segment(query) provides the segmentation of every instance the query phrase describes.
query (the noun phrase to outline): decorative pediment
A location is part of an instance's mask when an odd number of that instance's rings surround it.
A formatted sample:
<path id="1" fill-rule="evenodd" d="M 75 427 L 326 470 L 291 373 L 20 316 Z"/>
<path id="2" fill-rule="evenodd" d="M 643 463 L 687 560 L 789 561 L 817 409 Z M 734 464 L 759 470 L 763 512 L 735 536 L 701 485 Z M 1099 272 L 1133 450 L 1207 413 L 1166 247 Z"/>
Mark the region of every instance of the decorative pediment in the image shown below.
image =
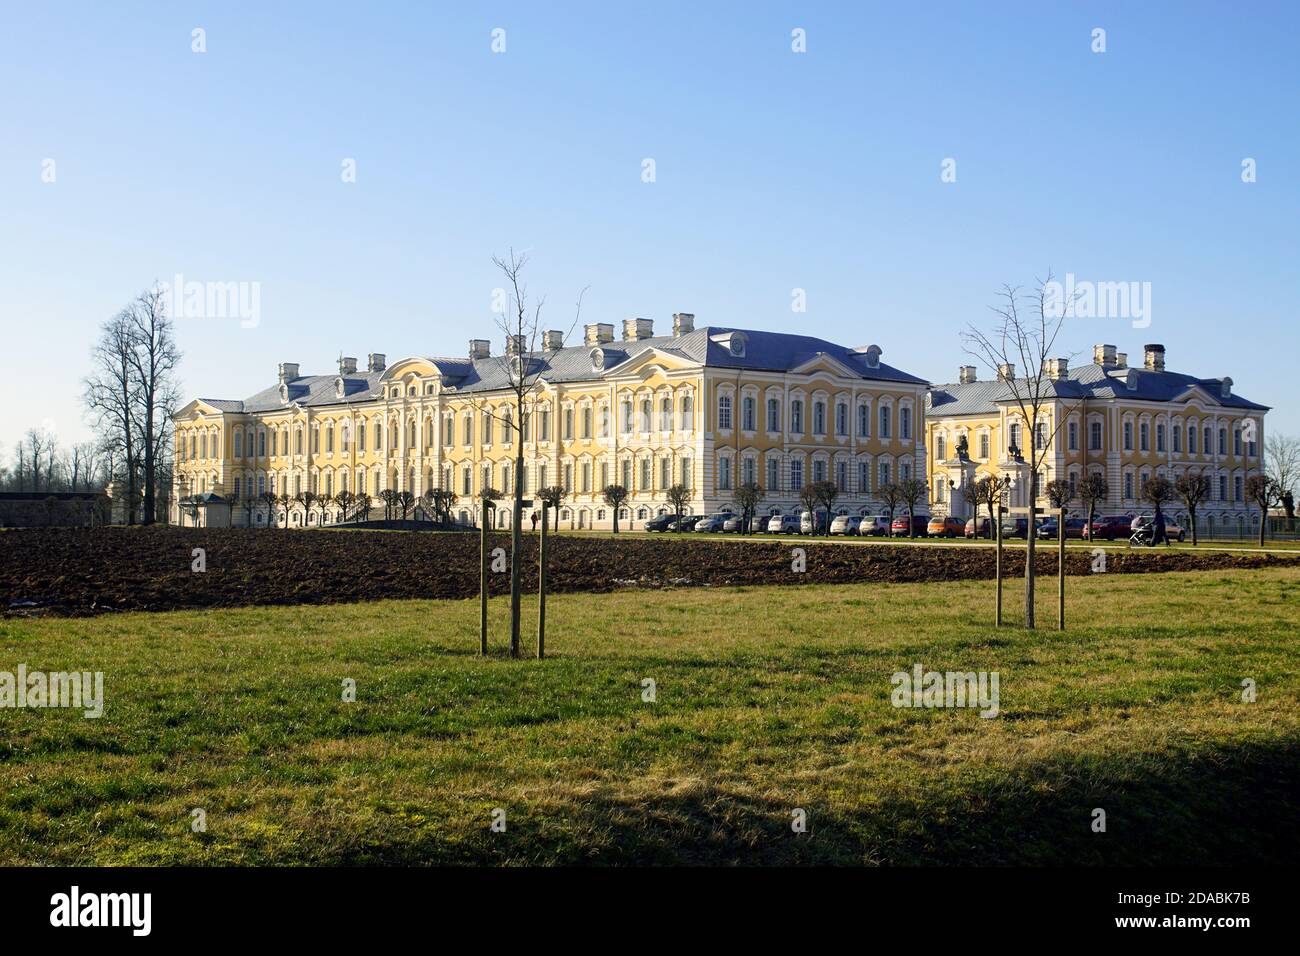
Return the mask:
<path id="1" fill-rule="evenodd" d="M 820 352 L 790 370 L 792 374 L 814 375 L 820 373 L 827 374 L 838 377 L 861 378 L 861 373 L 847 365 L 828 353 Z"/>
<path id="2" fill-rule="evenodd" d="M 625 361 L 606 370 L 607 375 L 619 377 L 635 375 L 642 379 L 649 378 L 657 372 L 667 373 L 698 370 L 701 365 L 682 356 L 653 347 L 649 347 L 631 356 Z"/>

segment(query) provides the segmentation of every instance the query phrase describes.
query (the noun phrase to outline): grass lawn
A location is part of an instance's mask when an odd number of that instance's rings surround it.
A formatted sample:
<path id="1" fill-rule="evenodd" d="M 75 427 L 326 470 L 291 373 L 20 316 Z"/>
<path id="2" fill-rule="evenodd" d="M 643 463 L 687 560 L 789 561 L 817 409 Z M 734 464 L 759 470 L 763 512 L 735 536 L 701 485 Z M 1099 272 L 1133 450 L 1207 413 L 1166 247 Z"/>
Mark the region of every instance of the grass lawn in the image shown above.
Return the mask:
<path id="1" fill-rule="evenodd" d="M 0 710 L 0 864 L 712 863 L 1033 864 L 1293 862 L 1300 845 L 1300 569 L 1072 578 L 1069 632 L 990 627 L 990 582 L 570 594 L 549 599 L 548 661 L 477 658 L 477 602 L 412 601 L 0 622 L 0 670 L 101 670 L 106 682 L 105 716 L 95 721 L 68 710 Z M 890 675 L 919 662 L 928 669 L 1000 672 L 1001 715 L 985 720 L 974 710 L 898 709 L 890 705 Z M 506 604 L 493 601 L 494 646 L 501 648 Z M 1040 620 L 1054 621 L 1054 580 L 1041 594 Z M 791 832 L 793 809 L 807 811 L 807 833 Z M 1241 701 L 1242 678 L 1257 682 L 1258 701 Z M 506 832 L 490 831 L 493 808 L 506 810 Z M 642 702 L 642 679 L 657 682 L 656 703 Z M 341 701 L 343 679 L 356 680 L 357 702 Z M 193 809 L 206 811 L 207 832 L 191 832 Z M 1108 814 L 1105 834 L 1090 829 L 1098 806 Z"/>

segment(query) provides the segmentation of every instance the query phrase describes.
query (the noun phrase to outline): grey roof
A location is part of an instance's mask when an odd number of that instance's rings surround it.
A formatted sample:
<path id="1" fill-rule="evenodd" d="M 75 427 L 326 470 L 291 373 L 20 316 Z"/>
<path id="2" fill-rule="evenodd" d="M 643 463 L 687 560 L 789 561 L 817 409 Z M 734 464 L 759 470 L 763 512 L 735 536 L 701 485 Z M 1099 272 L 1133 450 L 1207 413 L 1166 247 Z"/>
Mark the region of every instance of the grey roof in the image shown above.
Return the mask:
<path id="1" fill-rule="evenodd" d="M 651 348 L 711 367 L 787 372 L 823 353 L 832 357 L 866 380 L 925 386 L 927 381 L 882 363 L 869 369 L 864 353 L 817 338 L 794 334 L 704 326 L 682 336 L 658 336 L 632 341 L 616 341 L 596 346 L 581 345 L 530 354 L 529 361 L 540 367 L 541 378 L 550 382 L 577 382 L 598 380 L 621 363 Z M 348 404 L 369 401 L 382 396 L 382 372 L 359 372 L 345 376 L 347 392 L 341 400 L 336 393 L 337 374 L 298 377 L 290 382 L 287 403 L 282 397 L 278 383 L 242 401 L 202 399 L 222 411 L 253 412 L 280 410 L 289 402 L 309 406 Z M 482 359 L 426 357 L 440 372 L 444 386 L 463 393 L 504 389 L 509 383 L 507 357 L 499 355 Z M 735 356 L 712 337 L 732 332 L 743 332 L 747 339 L 744 357 Z M 590 353 L 598 346 L 604 354 L 603 371 L 594 370 Z"/>
<path id="2" fill-rule="evenodd" d="M 1066 378 L 1049 382 L 1055 395 L 1069 402 L 1084 398 L 1102 400 L 1119 398 L 1149 401 L 1172 401 L 1185 393 L 1189 388 L 1199 386 L 1223 406 L 1240 409 L 1267 411 L 1268 407 L 1250 401 L 1234 393 L 1225 398 L 1220 397 L 1222 379 L 1206 379 L 1171 371 L 1150 371 L 1143 368 L 1104 368 L 1094 363 L 1070 369 Z M 997 413 L 998 402 L 1013 401 L 1009 385 L 998 379 L 964 384 L 948 384 L 936 386 L 931 390 L 927 416 L 934 417 Z M 1130 374 L 1137 388 L 1130 389 L 1127 384 Z"/>

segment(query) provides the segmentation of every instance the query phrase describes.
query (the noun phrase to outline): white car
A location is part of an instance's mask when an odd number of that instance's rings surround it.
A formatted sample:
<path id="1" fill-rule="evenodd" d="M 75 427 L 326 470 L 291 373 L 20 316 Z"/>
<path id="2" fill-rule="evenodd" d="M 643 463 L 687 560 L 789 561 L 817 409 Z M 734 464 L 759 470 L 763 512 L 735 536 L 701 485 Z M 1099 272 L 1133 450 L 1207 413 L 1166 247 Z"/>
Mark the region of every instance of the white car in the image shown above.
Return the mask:
<path id="1" fill-rule="evenodd" d="M 770 533 L 786 533 L 797 534 L 800 530 L 800 519 L 798 515 L 775 515 L 767 520 L 766 531 Z"/>
<path id="2" fill-rule="evenodd" d="M 837 515 L 833 520 L 830 527 L 830 535 L 855 535 L 859 534 L 860 525 L 863 519 L 861 517 L 852 515 Z"/>
<path id="3" fill-rule="evenodd" d="M 861 536 L 888 536 L 890 532 L 891 519 L 883 515 L 877 516 L 863 516 L 860 521 L 857 533 Z"/>

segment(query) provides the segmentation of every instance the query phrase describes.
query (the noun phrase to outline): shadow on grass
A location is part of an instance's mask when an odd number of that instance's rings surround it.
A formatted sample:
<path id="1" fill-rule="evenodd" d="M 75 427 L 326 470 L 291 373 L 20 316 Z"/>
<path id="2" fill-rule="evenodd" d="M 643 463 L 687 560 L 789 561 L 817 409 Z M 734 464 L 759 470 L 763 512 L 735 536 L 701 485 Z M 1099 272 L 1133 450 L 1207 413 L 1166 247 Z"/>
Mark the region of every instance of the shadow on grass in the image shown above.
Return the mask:
<path id="1" fill-rule="evenodd" d="M 1292 864 L 1300 852 L 1300 741 L 1279 745 L 1249 745 L 1122 755 L 1068 757 L 1030 764 L 1012 774 L 985 773 L 979 780 L 914 779 L 901 794 L 873 799 L 870 793 L 860 794 L 863 810 L 831 811 L 810 798 L 806 803 L 743 797 L 701 779 L 666 785 L 664 791 L 626 799 L 597 796 L 559 813 L 516 808 L 504 835 L 483 830 L 453 844 L 440 839 L 436 830 L 409 835 L 410 841 L 328 839 L 305 850 L 307 862 L 325 865 L 515 864 L 690 865 L 1181 865 Z M 807 812 L 807 833 L 792 832 L 792 812 L 798 805 Z M 1094 807 L 1106 810 L 1106 833 L 1092 832 Z"/>

